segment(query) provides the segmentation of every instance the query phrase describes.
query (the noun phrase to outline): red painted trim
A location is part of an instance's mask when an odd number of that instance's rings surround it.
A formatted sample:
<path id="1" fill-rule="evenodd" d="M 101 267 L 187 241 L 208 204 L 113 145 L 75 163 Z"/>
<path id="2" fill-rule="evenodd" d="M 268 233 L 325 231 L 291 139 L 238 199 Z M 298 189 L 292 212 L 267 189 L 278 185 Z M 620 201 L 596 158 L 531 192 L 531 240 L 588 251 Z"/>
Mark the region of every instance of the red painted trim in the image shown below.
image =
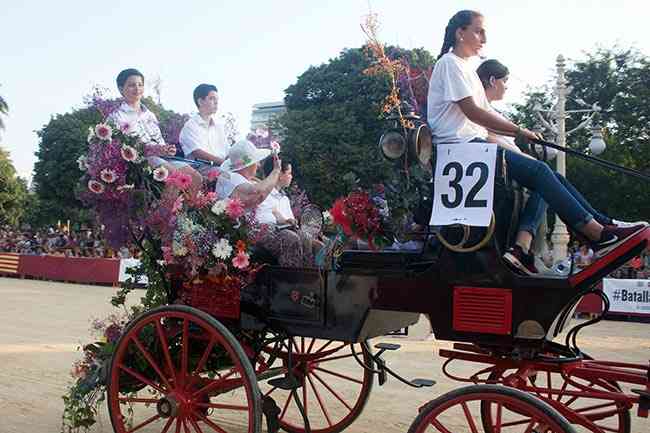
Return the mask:
<path id="1" fill-rule="evenodd" d="M 570 277 L 569 282 L 573 287 L 577 286 L 584 281 L 606 267 L 614 261 L 630 251 L 640 243 L 645 240 L 650 242 L 650 227 L 649 227 L 642 230 L 613 250 L 593 263 L 582 271 Z"/>

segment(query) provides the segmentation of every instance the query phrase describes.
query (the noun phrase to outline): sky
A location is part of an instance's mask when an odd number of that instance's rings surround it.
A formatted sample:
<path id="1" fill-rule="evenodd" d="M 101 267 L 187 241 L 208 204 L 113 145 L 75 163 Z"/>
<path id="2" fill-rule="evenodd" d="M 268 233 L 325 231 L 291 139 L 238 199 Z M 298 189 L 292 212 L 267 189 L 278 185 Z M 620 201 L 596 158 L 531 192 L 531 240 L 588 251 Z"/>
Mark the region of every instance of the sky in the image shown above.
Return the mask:
<path id="1" fill-rule="evenodd" d="M 381 41 L 407 48 L 424 47 L 435 55 L 440 51 L 446 22 L 459 9 L 478 9 L 486 18 L 487 44 L 483 55 L 503 61 L 511 70 L 508 102 L 516 102 L 528 86 L 538 86 L 552 79 L 558 54 L 578 60 L 597 47 L 633 46 L 650 56 L 650 33 L 647 22 L 650 4 L 644 0 L 549 0 L 543 1 L 513 0 L 454 1 L 440 0 L 328 0 L 324 1 L 272 0 L 185 0 L 181 2 L 139 0 L 85 1 L 70 0 L 50 1 L 4 1 L 0 18 L 0 93 L 10 105 L 0 145 L 9 152 L 19 175 L 30 179 L 38 143 L 37 133 L 54 114 L 68 112 L 83 105 L 83 98 L 95 86 L 107 87 L 116 97 L 115 77 L 120 70 L 134 66 L 150 79 L 158 77 L 162 80 L 161 100 L 165 107 L 184 114 L 195 111 L 191 91 L 200 82 L 214 83 L 220 90 L 220 113 L 233 112 L 244 135 L 248 131 L 253 104 L 281 100 L 285 90 L 311 65 L 319 65 L 338 55 L 343 49 L 359 47 L 366 41 L 359 24 L 370 10 L 379 15 Z"/>

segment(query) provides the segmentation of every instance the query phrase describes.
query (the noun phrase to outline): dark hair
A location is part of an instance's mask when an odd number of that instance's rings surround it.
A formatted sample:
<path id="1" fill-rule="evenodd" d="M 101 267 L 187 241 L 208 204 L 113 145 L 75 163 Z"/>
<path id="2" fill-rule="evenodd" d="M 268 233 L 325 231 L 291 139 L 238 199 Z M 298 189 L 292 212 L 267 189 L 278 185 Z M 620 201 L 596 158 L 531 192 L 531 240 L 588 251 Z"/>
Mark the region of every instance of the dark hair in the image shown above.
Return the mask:
<path id="1" fill-rule="evenodd" d="M 197 107 L 199 106 L 198 101 L 199 99 L 203 99 L 208 96 L 208 94 L 212 91 L 218 92 L 217 87 L 213 85 L 209 84 L 200 84 L 193 90 L 193 98 L 195 103 Z"/>
<path id="2" fill-rule="evenodd" d="M 449 21 L 447 26 L 446 26 L 444 39 L 441 51 L 438 57 L 438 60 L 451 49 L 455 44 L 456 31 L 460 28 L 463 29 L 470 25 L 472 21 L 475 17 L 479 17 L 483 16 L 479 12 L 468 10 L 463 10 L 456 13 Z"/>
<path id="3" fill-rule="evenodd" d="M 144 77 L 142 73 L 136 69 L 131 68 L 120 71 L 116 78 L 116 83 L 119 90 L 123 88 L 127 80 L 131 76 L 137 76 L 141 77 L 144 82 Z"/>
<path id="4" fill-rule="evenodd" d="M 262 170 L 264 174 L 265 177 L 269 175 L 272 171 L 273 170 L 274 162 L 272 157 L 269 157 L 264 160 L 262 167 Z M 282 159 L 281 164 L 281 170 L 282 172 L 286 172 L 289 166 L 292 165 L 291 161 L 289 160 Z"/>
<path id="5" fill-rule="evenodd" d="M 477 73 L 485 89 L 490 86 L 490 78 L 493 77 L 496 79 L 501 79 L 506 77 L 509 75 L 509 71 L 507 67 L 495 59 L 490 59 L 481 63 L 477 69 Z"/>

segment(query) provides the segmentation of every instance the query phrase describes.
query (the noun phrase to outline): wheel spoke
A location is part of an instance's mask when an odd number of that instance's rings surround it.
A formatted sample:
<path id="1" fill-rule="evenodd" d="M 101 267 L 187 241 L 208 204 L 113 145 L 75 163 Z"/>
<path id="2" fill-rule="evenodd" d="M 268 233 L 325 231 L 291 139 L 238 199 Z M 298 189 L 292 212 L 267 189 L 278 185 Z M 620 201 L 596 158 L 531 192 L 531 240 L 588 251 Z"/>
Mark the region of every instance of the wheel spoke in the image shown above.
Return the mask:
<path id="1" fill-rule="evenodd" d="M 199 362 L 193 372 L 193 375 L 199 375 L 204 366 L 215 344 L 215 342 L 214 338 L 212 338 L 206 348 L 199 361 Z"/>
<path id="2" fill-rule="evenodd" d="M 363 381 L 359 380 L 343 374 L 331 371 L 331 370 L 324 369 L 320 367 L 316 367 L 315 370 L 321 371 L 342 379 L 345 379 L 352 382 L 363 385 Z"/>
<path id="3" fill-rule="evenodd" d="M 535 426 L 535 421 L 530 421 L 524 433 L 534 433 L 533 430 L 533 429 Z"/>
<path id="4" fill-rule="evenodd" d="M 496 423 L 495 427 L 496 429 L 494 433 L 499 433 L 501 432 L 502 424 L 502 411 L 503 407 L 501 403 L 497 403 Z"/>
<path id="5" fill-rule="evenodd" d="M 185 432 L 186 433 L 191 433 L 187 424 L 187 422 L 184 418 L 183 420 L 183 425 Z"/>
<path id="6" fill-rule="evenodd" d="M 564 393 L 566 390 L 568 386 L 569 382 L 565 380 L 558 394 L 556 401 L 559 401 L 557 402 L 562 403 L 562 398 L 563 398 L 565 394 Z"/>
<path id="7" fill-rule="evenodd" d="M 350 411 L 352 411 L 353 410 L 345 400 L 337 393 L 322 379 L 314 372 L 310 373 L 331 393 Z"/>
<path id="8" fill-rule="evenodd" d="M 553 389 L 551 379 L 551 372 L 549 371 L 546 372 L 547 378 L 547 379 L 548 398 L 551 400 L 552 400 L 552 395 Z"/>
<path id="9" fill-rule="evenodd" d="M 181 433 L 181 421 L 180 417 L 176 417 L 176 424 L 175 433 Z"/>
<path id="10" fill-rule="evenodd" d="M 205 394 L 214 389 L 223 383 L 228 378 L 238 371 L 234 367 L 229 373 L 223 376 L 216 380 L 214 380 L 197 391 L 193 393 L 192 397 L 195 398 L 203 394 Z"/>
<path id="11" fill-rule="evenodd" d="M 161 417 L 158 413 L 139 424 L 135 427 L 127 432 L 128 433 L 132 433 L 149 424 L 159 419 L 161 419 Z"/>
<path id="12" fill-rule="evenodd" d="M 228 433 L 218 425 L 211 420 L 206 417 L 202 414 L 195 411 L 192 413 L 194 414 L 215 431 L 219 433 Z"/>
<path id="13" fill-rule="evenodd" d="M 281 420 L 285 418 L 283 417 L 287 414 L 286 413 L 291 401 L 292 401 L 292 395 L 290 392 L 286 400 L 279 418 Z"/>
<path id="14" fill-rule="evenodd" d="M 466 403 L 462 401 L 462 408 L 469 425 L 471 429 L 471 433 L 478 433 L 478 432 L 477 428 L 470 411 Z"/>
<path id="15" fill-rule="evenodd" d="M 172 425 L 175 418 L 174 417 L 170 417 L 165 425 L 162 430 L 161 433 L 167 433 Z"/>
<path id="16" fill-rule="evenodd" d="M 316 354 L 320 353 L 321 352 L 327 347 L 333 343 L 334 343 L 334 340 L 329 340 L 329 341 L 319 348 L 315 353 Z"/>
<path id="17" fill-rule="evenodd" d="M 431 423 L 439 432 L 444 433 L 453 433 L 445 427 L 436 419 L 435 419 L 431 421 Z"/>
<path id="18" fill-rule="evenodd" d="M 331 361 L 342 359 L 349 358 L 353 357 L 353 354 L 351 352 L 350 354 L 334 356 L 318 359 L 317 361 L 319 364 Z"/>
<path id="19" fill-rule="evenodd" d="M 159 338 L 164 357 L 168 368 L 171 374 L 174 381 L 176 382 L 176 376 L 175 369 L 172 362 L 171 357 L 169 350 L 169 346 L 167 338 L 161 324 L 159 320 L 156 320 L 155 323 L 156 328 Z"/>
<path id="20" fill-rule="evenodd" d="M 153 383 L 153 382 L 134 371 L 120 363 L 119 368 L 139 381 L 144 384 L 149 386 L 154 389 L 163 394 L 167 393 L 163 388 Z"/>
<path id="21" fill-rule="evenodd" d="M 325 406 L 322 401 L 321 397 L 314 384 L 310 376 L 306 376 L 310 384 L 314 394 L 318 402 L 322 412 L 326 419 L 330 427 L 334 426 L 333 425 L 328 412 Z"/>
<path id="22" fill-rule="evenodd" d="M 190 422 L 197 433 L 203 433 L 201 429 L 198 424 L 194 418 L 195 417 L 189 416 L 191 417 L 188 417 Z"/>
<path id="23" fill-rule="evenodd" d="M 171 390 L 171 386 L 167 378 L 163 373 L 153 358 L 146 349 L 136 336 L 132 336 L 130 341 L 133 341 L 147 361 L 161 379 L 167 388 Z"/>
<path id="24" fill-rule="evenodd" d="M 199 407 L 204 408 L 225 409 L 230 410 L 247 411 L 249 407 L 245 406 L 237 405 L 233 405 L 218 403 L 197 403 L 196 406 Z"/>
<path id="25" fill-rule="evenodd" d="M 312 338 L 310 345 L 308 346 L 307 353 L 311 353 L 311 351 L 316 341 L 316 338 Z"/>
<path id="26" fill-rule="evenodd" d="M 117 400 L 121 403 L 139 403 L 152 404 L 156 404 L 158 401 L 158 399 L 150 398 L 139 398 L 125 397 L 121 397 Z"/>
<path id="27" fill-rule="evenodd" d="M 302 381 L 302 385 L 303 391 L 302 389 L 303 399 L 303 403 L 302 401 L 305 416 L 307 419 L 308 415 L 308 409 L 307 392 L 306 379 L 306 375 L 304 375 Z"/>
<path id="28" fill-rule="evenodd" d="M 301 352 L 304 353 L 305 353 L 305 338 L 303 337 L 301 337 Z"/>

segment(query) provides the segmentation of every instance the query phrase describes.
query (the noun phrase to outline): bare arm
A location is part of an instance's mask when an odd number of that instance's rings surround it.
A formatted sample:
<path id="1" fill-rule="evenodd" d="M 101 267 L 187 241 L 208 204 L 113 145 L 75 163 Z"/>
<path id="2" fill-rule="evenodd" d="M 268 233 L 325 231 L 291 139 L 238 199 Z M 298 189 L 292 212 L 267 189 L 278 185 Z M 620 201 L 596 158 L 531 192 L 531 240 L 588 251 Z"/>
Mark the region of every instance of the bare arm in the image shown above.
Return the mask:
<path id="1" fill-rule="evenodd" d="M 274 156 L 274 167 L 270 174 L 263 180 L 253 184 L 248 183 L 237 186 L 232 193 L 232 197 L 241 200 L 245 208 L 252 208 L 257 206 L 266 199 L 266 198 L 276 186 L 278 182 L 281 170 L 280 159 Z"/>
<path id="2" fill-rule="evenodd" d="M 495 131 L 501 134 L 515 136 L 519 133 L 523 134 L 527 138 L 535 139 L 539 138 L 537 134 L 524 128 L 520 128 L 515 124 L 499 116 L 476 105 L 471 96 L 456 102 L 461 110 L 467 117 L 471 121 L 488 129 L 488 130 Z"/>
<path id="3" fill-rule="evenodd" d="M 215 156 L 210 153 L 200 149 L 197 149 L 192 152 L 188 157 L 192 159 L 198 159 L 207 161 L 211 161 L 218 165 L 222 164 L 224 160 L 221 158 Z"/>

